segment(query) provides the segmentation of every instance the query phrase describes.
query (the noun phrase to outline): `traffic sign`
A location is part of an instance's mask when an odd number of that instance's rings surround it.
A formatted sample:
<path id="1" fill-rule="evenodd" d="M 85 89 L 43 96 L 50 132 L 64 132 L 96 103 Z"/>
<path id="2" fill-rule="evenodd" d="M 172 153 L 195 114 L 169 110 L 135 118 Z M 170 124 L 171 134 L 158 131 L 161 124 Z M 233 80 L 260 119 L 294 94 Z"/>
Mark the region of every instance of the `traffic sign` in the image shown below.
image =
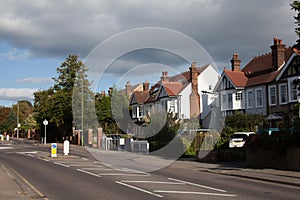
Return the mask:
<path id="1" fill-rule="evenodd" d="M 51 157 L 57 157 L 57 144 L 56 143 L 52 143 L 51 146 Z"/>

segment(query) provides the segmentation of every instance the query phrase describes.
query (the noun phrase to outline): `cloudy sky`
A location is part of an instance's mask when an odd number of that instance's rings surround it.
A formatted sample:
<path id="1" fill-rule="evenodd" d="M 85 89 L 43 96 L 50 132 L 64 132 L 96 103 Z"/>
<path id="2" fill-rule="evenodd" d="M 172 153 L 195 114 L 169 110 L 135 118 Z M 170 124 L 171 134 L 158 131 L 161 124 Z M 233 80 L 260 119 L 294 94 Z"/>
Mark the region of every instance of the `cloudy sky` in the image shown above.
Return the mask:
<path id="1" fill-rule="evenodd" d="M 31 99 L 34 91 L 47 89 L 54 84 L 51 78 L 56 76 L 56 69 L 65 59 L 70 54 L 78 54 L 82 60 L 89 62 L 93 53 L 97 58 L 96 62 L 104 65 L 88 66 L 94 74 L 95 90 L 102 91 L 119 82 L 130 80 L 132 84 L 145 80 L 157 81 L 162 70 L 167 70 L 171 73 L 181 72 L 188 69 L 190 62 L 197 61 L 199 65 L 206 64 L 212 60 L 219 69 L 230 66 L 230 60 L 233 53 L 239 53 L 243 66 L 254 56 L 269 52 L 273 41 L 273 37 L 281 38 L 287 46 L 292 46 L 298 38 L 294 32 L 295 25 L 293 17 L 296 13 L 291 10 L 289 4 L 293 1 L 279 0 L 253 0 L 249 1 L 231 0 L 218 1 L 214 0 L 154 0 L 150 1 L 134 0 L 85 0 L 56 0 L 2 0 L 0 7 L 0 104 L 8 106 L 15 104 L 18 99 Z M 203 48 L 198 57 L 185 55 L 185 52 L 196 53 L 190 45 L 186 46 L 192 39 Z M 169 52 L 174 45 L 176 50 Z M 117 53 L 114 51 L 123 49 Z"/>

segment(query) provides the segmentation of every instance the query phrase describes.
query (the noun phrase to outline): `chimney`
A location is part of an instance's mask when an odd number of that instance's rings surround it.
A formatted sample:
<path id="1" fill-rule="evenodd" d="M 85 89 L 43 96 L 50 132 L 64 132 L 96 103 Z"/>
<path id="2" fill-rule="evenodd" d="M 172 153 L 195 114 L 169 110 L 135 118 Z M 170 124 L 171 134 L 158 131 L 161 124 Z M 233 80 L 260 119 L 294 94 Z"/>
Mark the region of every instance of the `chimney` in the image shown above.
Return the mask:
<path id="1" fill-rule="evenodd" d="M 190 117 L 192 118 L 199 117 L 200 115 L 200 96 L 198 92 L 198 77 L 199 73 L 197 70 L 196 66 L 196 62 L 192 62 L 190 69 L 189 67 L 190 72 L 190 76 L 192 91 L 191 89 L 190 100 Z"/>
<path id="2" fill-rule="evenodd" d="M 169 78 L 168 73 L 167 71 L 162 71 L 162 75 L 161 80 L 163 82 L 169 82 Z"/>
<path id="3" fill-rule="evenodd" d="M 233 58 L 231 60 L 231 65 L 232 71 L 240 71 L 241 61 L 239 58 L 237 53 L 235 53 L 234 55 L 233 53 Z"/>
<path id="4" fill-rule="evenodd" d="M 273 41 L 274 44 L 271 46 L 272 52 L 272 67 L 274 71 L 277 71 L 279 68 L 285 61 L 285 45 L 283 44 L 281 39 L 274 38 Z"/>
<path id="5" fill-rule="evenodd" d="M 143 83 L 143 91 L 148 91 L 149 89 L 149 83 L 146 79 L 146 82 Z"/>
<path id="6" fill-rule="evenodd" d="M 131 90 L 131 86 L 130 81 L 127 81 L 126 86 L 125 84 L 126 95 L 129 97 L 130 96 L 132 91 Z"/>

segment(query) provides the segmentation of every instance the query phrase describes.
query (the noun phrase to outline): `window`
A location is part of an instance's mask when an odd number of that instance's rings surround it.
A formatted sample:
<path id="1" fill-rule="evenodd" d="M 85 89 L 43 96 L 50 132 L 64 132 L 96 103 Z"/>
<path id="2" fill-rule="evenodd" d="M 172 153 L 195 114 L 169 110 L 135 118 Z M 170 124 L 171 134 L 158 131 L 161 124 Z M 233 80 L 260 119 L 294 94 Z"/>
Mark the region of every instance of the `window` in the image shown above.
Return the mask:
<path id="1" fill-rule="evenodd" d="M 138 108 L 139 112 L 138 117 L 142 117 L 143 115 L 143 106 L 139 106 L 139 110 Z"/>
<path id="2" fill-rule="evenodd" d="M 292 80 L 290 80 L 289 85 L 289 89 L 290 93 L 289 91 L 290 97 L 290 101 L 296 101 L 297 99 L 297 90 L 295 84 L 293 83 L 294 79 Z"/>
<path id="3" fill-rule="evenodd" d="M 171 113 L 175 113 L 175 101 L 173 100 L 171 100 L 169 106 L 170 106 L 169 109 L 170 114 Z"/>
<path id="4" fill-rule="evenodd" d="M 247 93 L 247 106 L 248 108 L 252 108 L 254 105 L 253 94 L 253 90 L 248 90 Z"/>
<path id="5" fill-rule="evenodd" d="M 242 100 L 242 92 L 237 92 L 235 95 L 235 100 L 238 101 Z"/>
<path id="6" fill-rule="evenodd" d="M 260 88 L 258 89 L 256 89 L 256 107 L 262 107 L 263 105 L 262 93 L 262 89 Z"/>
<path id="7" fill-rule="evenodd" d="M 276 87 L 274 84 L 273 86 L 269 86 L 269 104 L 272 105 L 276 105 L 277 103 L 276 97 L 277 99 L 276 91 Z"/>
<path id="8" fill-rule="evenodd" d="M 283 104 L 287 103 L 287 85 L 285 84 L 280 84 L 279 87 L 279 103 L 282 104 Z"/>
<path id="9" fill-rule="evenodd" d="M 224 104 L 225 103 L 227 102 L 226 95 L 225 93 L 223 96 L 222 94 L 222 98 Z"/>

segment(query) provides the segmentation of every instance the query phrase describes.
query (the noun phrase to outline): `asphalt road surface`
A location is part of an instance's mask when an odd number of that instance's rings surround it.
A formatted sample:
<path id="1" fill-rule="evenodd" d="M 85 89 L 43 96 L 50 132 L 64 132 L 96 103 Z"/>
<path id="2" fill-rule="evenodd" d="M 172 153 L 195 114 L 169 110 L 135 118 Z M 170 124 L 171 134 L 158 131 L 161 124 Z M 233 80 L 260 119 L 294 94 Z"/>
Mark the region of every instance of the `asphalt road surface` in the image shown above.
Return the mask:
<path id="1" fill-rule="evenodd" d="M 37 194 L 35 199 L 46 199 L 63 200 L 70 199 L 74 200 L 79 199 L 124 200 L 128 199 L 132 200 L 137 199 L 176 199 L 180 200 L 185 199 L 298 199 L 300 189 L 296 187 L 235 177 L 209 173 L 192 170 L 189 167 L 179 166 L 175 163 L 163 169 L 154 172 L 148 173 L 126 168 L 114 168 L 108 164 L 95 159 L 85 152 L 75 152 L 75 157 L 50 159 L 52 158 L 40 155 L 49 153 L 49 150 L 41 146 L 22 144 L 0 144 L 0 163 L 15 172 L 18 177 Z"/>

